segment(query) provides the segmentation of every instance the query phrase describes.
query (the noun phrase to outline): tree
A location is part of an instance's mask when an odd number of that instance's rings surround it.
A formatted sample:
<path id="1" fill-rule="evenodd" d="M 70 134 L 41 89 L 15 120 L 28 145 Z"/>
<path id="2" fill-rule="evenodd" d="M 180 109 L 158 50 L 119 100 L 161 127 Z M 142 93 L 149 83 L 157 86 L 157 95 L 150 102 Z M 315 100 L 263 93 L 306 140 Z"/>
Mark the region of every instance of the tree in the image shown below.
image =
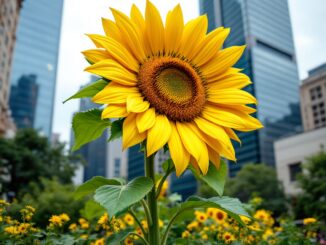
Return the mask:
<path id="1" fill-rule="evenodd" d="M 326 220 L 326 151 L 322 151 L 308 158 L 302 166 L 303 172 L 297 178 L 298 186 L 302 189 L 302 193 L 298 195 L 296 204 L 294 209 L 296 214 L 298 218 L 311 217 L 316 217 L 322 220 Z"/>
<path id="2" fill-rule="evenodd" d="M 234 178 L 228 179 L 225 186 L 225 195 L 234 197 L 238 197 L 242 202 L 248 202 L 252 197 L 257 196 L 261 197 L 264 200 L 260 207 L 261 208 L 265 208 L 274 212 L 275 215 L 280 215 L 278 214 L 284 213 L 285 207 L 285 196 L 274 169 L 264 164 L 245 164 L 242 168 L 237 174 Z M 206 186 L 202 186 L 200 191 L 204 196 L 217 195 L 211 189 Z"/>
<path id="3" fill-rule="evenodd" d="M 51 145 L 46 137 L 40 136 L 34 129 L 24 129 L 19 131 L 13 139 L 8 139 L 0 138 L 0 179 L 2 186 L 4 192 L 13 192 L 16 194 L 21 191 L 23 195 L 28 189 L 26 188 L 31 181 L 37 181 L 40 177 L 49 178 L 57 177 L 58 181 L 66 184 L 70 183 L 78 162 L 79 157 L 68 154 L 65 155 L 64 144 L 60 144 Z"/>

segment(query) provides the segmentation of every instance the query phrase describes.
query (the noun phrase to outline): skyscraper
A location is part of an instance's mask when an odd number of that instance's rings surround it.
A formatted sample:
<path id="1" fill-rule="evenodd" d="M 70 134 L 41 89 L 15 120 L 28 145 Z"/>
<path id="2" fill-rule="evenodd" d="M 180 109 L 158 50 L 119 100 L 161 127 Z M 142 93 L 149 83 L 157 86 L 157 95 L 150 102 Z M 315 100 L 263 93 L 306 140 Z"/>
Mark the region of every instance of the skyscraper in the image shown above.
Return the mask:
<path id="1" fill-rule="evenodd" d="M 232 177 L 240 169 L 242 165 L 250 162 L 267 164 L 271 166 L 275 165 L 273 142 L 279 138 L 302 130 L 299 101 L 299 82 L 291 24 L 287 0 L 270 1 L 266 0 L 200 0 L 200 10 L 201 14 L 207 13 L 209 21 L 209 30 L 219 26 L 231 27 L 231 33 L 225 43 L 226 47 L 234 45 L 242 45 L 247 44 L 247 49 L 240 61 L 236 65 L 237 67 L 244 68 L 244 72 L 251 77 L 254 84 L 246 88 L 249 92 L 255 95 L 259 102 L 257 109 L 256 117 L 265 125 L 264 129 L 250 133 L 238 133 L 242 141 L 242 146 L 236 144 L 237 164 L 230 164 L 230 173 Z"/>
<path id="2" fill-rule="evenodd" d="M 19 17 L 20 7 L 21 9 L 22 0 L 0 0 L 0 66 L 0 136 L 10 136 L 14 134 L 15 128 L 13 121 L 11 117 L 8 103 L 9 99 L 10 77 L 10 73 L 12 61 L 12 57 L 14 49 L 16 37 L 16 29 Z"/>
<path id="3" fill-rule="evenodd" d="M 17 40 L 13 59 L 11 79 L 11 86 L 17 87 L 19 81 L 22 77 L 26 77 L 32 74 L 35 76 L 35 84 L 38 88 L 38 94 L 36 102 L 34 115 L 28 115 L 34 118 L 30 120 L 33 122 L 32 127 L 39 130 L 44 134 L 49 137 L 51 136 L 53 111 L 57 68 L 58 54 L 60 37 L 62 13 L 63 9 L 63 0 L 50 1 L 44 0 L 28 0 L 23 2 L 17 32 Z M 15 108 L 10 108 L 13 111 L 14 119 L 17 125 L 25 125 L 21 120 L 27 117 L 20 117 L 16 110 L 21 111 L 25 106 L 22 99 L 16 97 L 18 93 L 13 93 L 9 96 L 11 101 L 16 101 Z"/>

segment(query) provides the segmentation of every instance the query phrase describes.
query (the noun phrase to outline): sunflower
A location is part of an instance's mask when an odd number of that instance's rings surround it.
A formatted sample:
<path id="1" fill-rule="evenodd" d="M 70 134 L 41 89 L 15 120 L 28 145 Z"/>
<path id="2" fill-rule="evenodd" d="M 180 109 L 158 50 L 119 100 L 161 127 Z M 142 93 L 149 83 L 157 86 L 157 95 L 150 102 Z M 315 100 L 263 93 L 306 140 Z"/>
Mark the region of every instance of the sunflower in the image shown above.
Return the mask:
<path id="1" fill-rule="evenodd" d="M 167 144 L 178 176 L 184 172 L 190 163 L 203 174 L 207 173 L 210 162 L 219 167 L 221 156 L 236 162 L 235 152 L 230 139 L 240 141 L 234 131 L 251 131 L 262 127 L 261 122 L 249 115 L 256 111 L 247 104 L 257 104 L 256 99 L 250 94 L 241 89 L 252 83 L 250 79 L 238 69 L 231 67 L 236 63 L 243 53 L 245 46 L 234 46 L 222 50 L 223 44 L 231 29 L 220 27 L 207 34 L 208 21 L 206 14 L 184 24 L 182 11 L 179 4 L 168 13 L 164 25 L 158 10 L 151 2 L 147 0 L 145 16 L 134 4 L 131 9 L 130 17 L 115 9 L 111 9 L 115 21 L 107 19 L 102 19 L 105 35 L 89 34 L 89 38 L 94 42 L 96 49 L 87 50 L 83 52 L 87 60 L 93 64 L 84 70 L 110 80 L 109 84 L 92 98 L 95 103 L 107 105 L 102 114 L 102 118 L 124 118 L 122 139 L 123 150 L 146 140 L 146 148 L 147 156 L 151 155 Z"/>

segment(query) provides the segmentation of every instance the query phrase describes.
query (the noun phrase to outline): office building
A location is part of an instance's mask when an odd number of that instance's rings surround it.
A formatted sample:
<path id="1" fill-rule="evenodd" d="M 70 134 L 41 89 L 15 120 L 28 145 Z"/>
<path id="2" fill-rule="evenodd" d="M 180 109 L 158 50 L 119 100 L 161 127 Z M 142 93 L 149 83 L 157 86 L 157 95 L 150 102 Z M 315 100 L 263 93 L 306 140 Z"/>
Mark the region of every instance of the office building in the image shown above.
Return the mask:
<path id="1" fill-rule="evenodd" d="M 244 72 L 251 77 L 253 84 L 245 89 L 253 94 L 258 100 L 256 117 L 264 124 L 264 129 L 249 133 L 238 133 L 243 145 L 235 144 L 235 148 L 237 155 L 237 164 L 230 164 L 230 175 L 233 177 L 243 164 L 252 162 L 257 163 L 264 163 L 271 166 L 275 165 L 273 142 L 278 138 L 298 132 L 302 131 L 299 100 L 299 82 L 291 24 L 287 0 L 270 1 L 264 0 L 202 0 L 200 3 L 201 13 L 207 13 L 210 22 L 209 29 L 219 26 L 231 27 L 231 33 L 225 43 L 226 48 L 233 45 L 242 45 L 246 44 L 247 48 L 243 56 L 235 66 L 244 68 Z"/>
<path id="2" fill-rule="evenodd" d="M 0 0 L 0 136 L 7 136 L 9 137 L 13 135 L 16 128 L 11 117 L 8 103 L 9 99 L 10 81 L 10 75 L 12 60 L 13 53 L 15 45 L 16 37 L 16 29 L 18 22 L 20 9 L 22 4 L 22 0 Z"/>
<path id="3" fill-rule="evenodd" d="M 308 72 L 309 76 L 303 82 L 300 88 L 301 100 L 301 110 L 303 122 L 304 130 L 307 131 L 316 129 L 322 127 L 326 127 L 326 63 L 313 69 Z"/>
<path id="4" fill-rule="evenodd" d="M 89 179 L 95 176 L 103 176 L 108 178 L 119 177 L 127 178 L 127 152 L 122 152 L 122 148 L 121 139 L 119 139 L 109 142 L 108 141 L 110 134 L 109 130 L 106 130 L 99 138 L 81 147 L 76 153 L 81 155 L 85 159 L 86 163 L 83 169 L 83 174 L 78 173 L 79 176 L 82 176 L 84 182 Z M 80 112 L 89 110 L 95 108 L 99 108 L 101 105 L 93 103 L 89 98 L 81 98 L 80 101 L 80 106 L 79 110 Z M 91 76 L 90 82 L 92 82 L 98 79 L 96 76 Z M 73 143 L 73 140 L 70 142 Z"/>
<path id="5" fill-rule="evenodd" d="M 18 94 L 13 92 L 10 96 L 10 101 L 16 101 L 15 108 L 11 108 L 15 123 L 19 126 L 23 125 L 27 126 L 25 121 L 26 115 L 29 119 L 28 123 L 33 122 L 31 126 L 50 138 L 51 137 L 55 87 L 56 83 L 57 66 L 63 6 L 63 0 L 50 1 L 44 0 L 27 0 L 22 3 L 19 22 L 17 29 L 17 38 L 14 53 L 10 80 L 12 88 L 18 88 L 20 79 L 28 77 L 33 77 L 33 82 L 37 88 L 37 95 L 35 107 L 35 111 L 31 110 L 34 114 L 27 116 L 23 99 L 17 98 Z M 24 115 L 21 115 L 22 111 Z"/>
<path id="6" fill-rule="evenodd" d="M 274 145 L 275 147 L 276 169 L 278 178 L 283 185 L 285 193 L 288 195 L 294 195 L 301 191 L 297 185 L 296 180 L 297 174 L 302 172 L 301 164 L 305 162 L 307 158 L 315 154 L 322 150 L 325 150 L 326 144 L 326 127 L 315 129 L 300 134 L 287 137 L 283 139 L 277 140 Z"/>

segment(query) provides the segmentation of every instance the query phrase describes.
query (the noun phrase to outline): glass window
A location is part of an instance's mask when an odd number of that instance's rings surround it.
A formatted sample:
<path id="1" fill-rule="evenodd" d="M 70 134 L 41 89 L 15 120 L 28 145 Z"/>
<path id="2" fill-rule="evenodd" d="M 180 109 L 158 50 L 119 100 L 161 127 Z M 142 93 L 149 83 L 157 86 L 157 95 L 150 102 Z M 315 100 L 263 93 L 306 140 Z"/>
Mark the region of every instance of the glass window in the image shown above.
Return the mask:
<path id="1" fill-rule="evenodd" d="M 292 182 L 296 181 L 297 175 L 302 172 L 301 164 L 300 162 L 298 163 L 290 164 L 289 167 L 290 177 L 290 181 Z"/>

